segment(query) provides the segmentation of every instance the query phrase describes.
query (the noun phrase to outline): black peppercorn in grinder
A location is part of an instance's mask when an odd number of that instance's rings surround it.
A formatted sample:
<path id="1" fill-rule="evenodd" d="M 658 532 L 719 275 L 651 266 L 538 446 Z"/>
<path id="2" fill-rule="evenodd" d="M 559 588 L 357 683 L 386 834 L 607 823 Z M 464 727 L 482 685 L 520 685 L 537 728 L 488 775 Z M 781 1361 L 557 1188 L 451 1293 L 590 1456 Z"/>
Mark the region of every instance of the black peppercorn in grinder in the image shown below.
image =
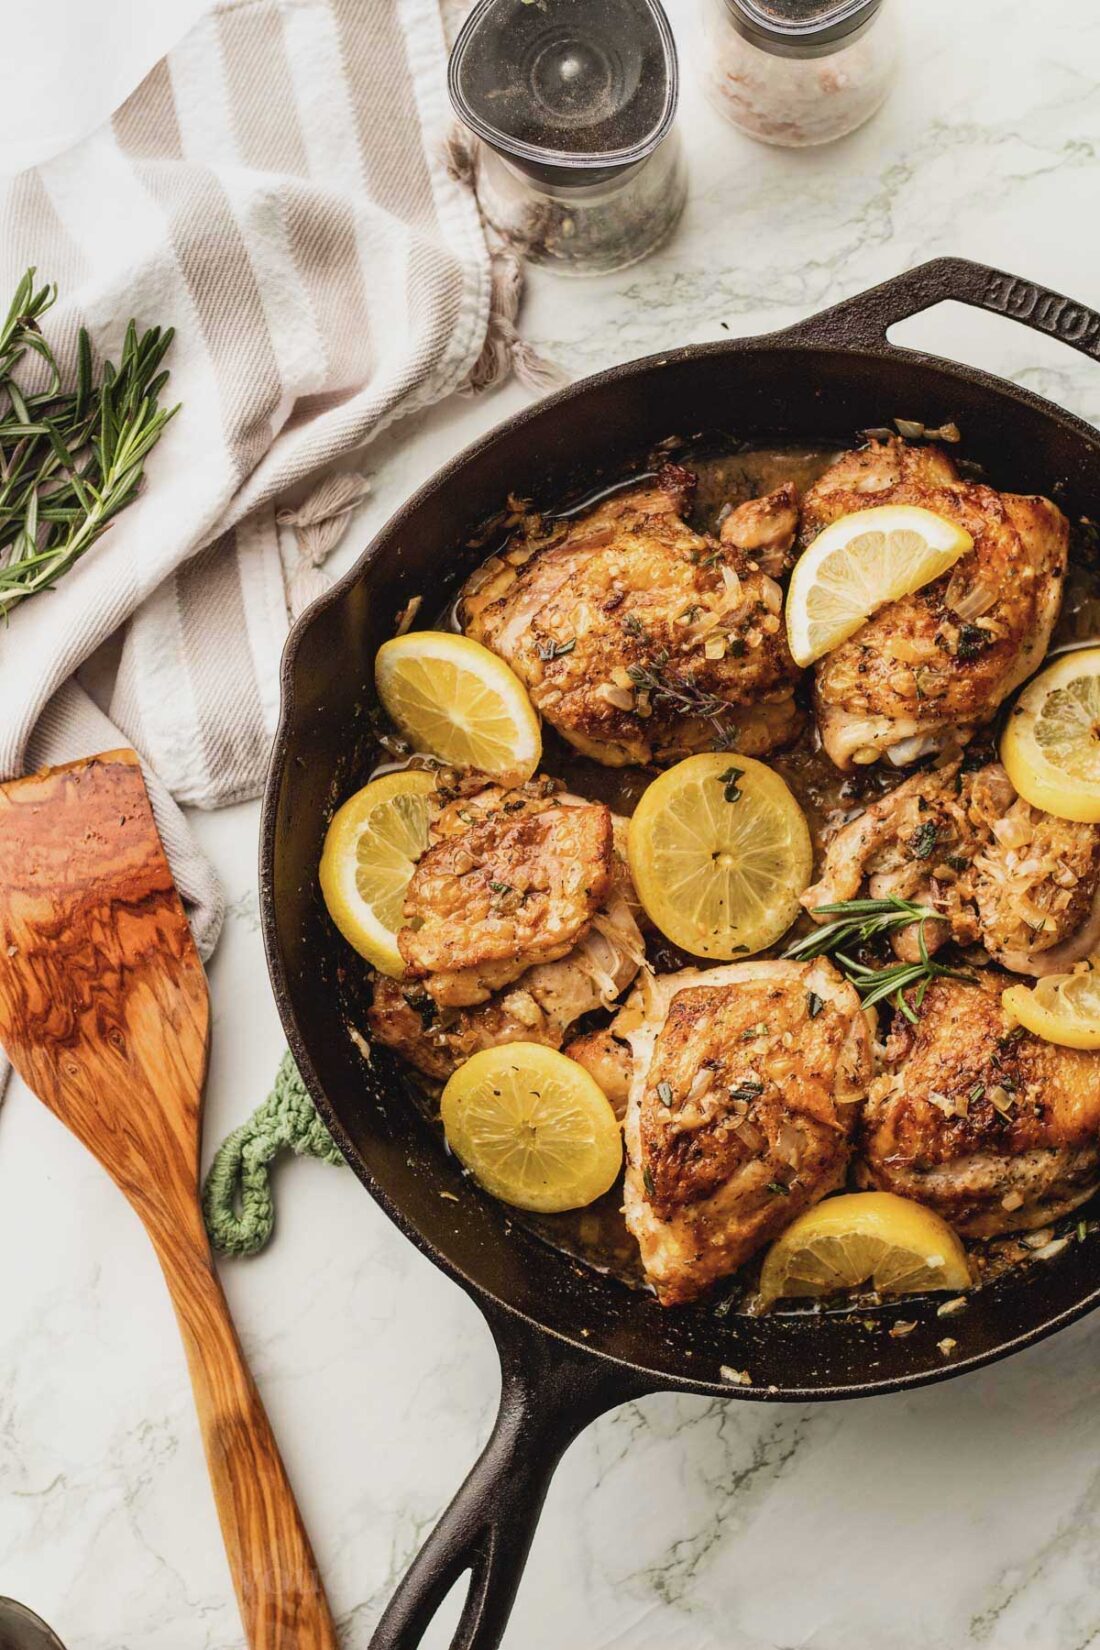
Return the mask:
<path id="1" fill-rule="evenodd" d="M 678 65 L 672 34 L 658 0 L 479 0 L 458 36 L 449 64 L 449 90 L 456 113 L 480 141 L 479 196 L 487 218 L 508 243 L 532 260 L 574 274 L 620 269 L 644 256 L 669 235 L 684 204 L 685 182 L 673 125 L 678 93 Z"/>

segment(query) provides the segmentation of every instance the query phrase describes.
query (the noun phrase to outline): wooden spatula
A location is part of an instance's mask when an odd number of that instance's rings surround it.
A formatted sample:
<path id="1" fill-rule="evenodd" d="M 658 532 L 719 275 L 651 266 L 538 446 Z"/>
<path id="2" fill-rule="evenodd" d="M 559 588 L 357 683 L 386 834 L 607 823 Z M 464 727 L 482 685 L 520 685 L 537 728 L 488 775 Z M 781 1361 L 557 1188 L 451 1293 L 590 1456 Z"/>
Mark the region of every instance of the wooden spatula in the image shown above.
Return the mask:
<path id="1" fill-rule="evenodd" d="M 186 1351 L 217 1507 L 246 1633 L 252 1650 L 335 1650 L 337 1640 L 306 1534 L 265 1412 L 239 1346 L 213 1265 L 202 1221 L 198 1185 L 201 1100 L 207 1057 L 208 1005 L 206 982 L 155 825 L 135 753 L 123 749 L 0 786 L 0 1041 L 24 1081 L 102 1164 L 133 1205 L 152 1240 L 171 1294 Z"/>

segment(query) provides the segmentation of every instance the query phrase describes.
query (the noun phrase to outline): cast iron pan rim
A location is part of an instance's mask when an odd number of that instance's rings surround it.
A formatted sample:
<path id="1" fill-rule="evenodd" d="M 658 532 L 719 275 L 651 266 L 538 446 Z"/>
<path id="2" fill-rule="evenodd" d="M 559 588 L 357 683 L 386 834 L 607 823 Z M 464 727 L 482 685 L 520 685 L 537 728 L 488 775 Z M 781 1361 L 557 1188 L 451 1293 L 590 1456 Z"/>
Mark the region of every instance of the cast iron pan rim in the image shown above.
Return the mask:
<path id="1" fill-rule="evenodd" d="M 280 712 L 262 800 L 259 874 L 262 932 L 275 1000 L 291 1051 L 314 1102 L 346 1161 L 381 1209 L 415 1247 L 480 1304 L 537 1334 L 612 1367 L 633 1372 L 659 1389 L 762 1402 L 835 1401 L 885 1395 L 943 1382 L 1006 1358 L 1053 1335 L 1100 1307 L 1100 1286 L 1062 1312 L 993 1347 L 938 1368 L 830 1387 L 746 1387 L 688 1378 L 622 1359 L 549 1327 L 487 1289 L 431 1243 L 370 1172 L 328 1100 L 299 1029 L 277 940 L 273 878 L 277 797 L 286 766 L 288 741 L 295 711 L 294 679 L 298 652 L 308 627 L 362 579 L 388 540 L 426 499 L 447 486 L 473 457 L 491 449 L 503 437 L 576 400 L 596 386 L 646 376 L 662 366 L 739 355 L 750 351 L 795 350 L 812 358 L 824 352 L 877 361 L 884 353 L 911 358 L 939 371 L 945 377 L 984 389 L 1053 418 L 1092 444 L 1100 459 L 1100 437 L 1094 427 L 1057 405 L 996 375 L 920 351 L 799 336 L 808 322 L 788 329 L 755 337 L 684 346 L 621 363 L 580 380 L 510 416 L 464 448 L 409 497 L 376 534 L 346 573 L 298 617 L 287 636 L 280 667 Z"/>

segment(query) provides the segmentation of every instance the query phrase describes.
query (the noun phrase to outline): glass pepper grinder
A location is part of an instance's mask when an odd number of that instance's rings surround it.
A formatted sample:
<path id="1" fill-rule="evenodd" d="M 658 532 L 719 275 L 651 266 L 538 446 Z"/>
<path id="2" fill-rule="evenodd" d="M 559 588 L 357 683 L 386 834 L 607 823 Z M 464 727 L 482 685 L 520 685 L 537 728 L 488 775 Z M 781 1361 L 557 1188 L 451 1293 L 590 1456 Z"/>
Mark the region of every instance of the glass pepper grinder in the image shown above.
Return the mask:
<path id="1" fill-rule="evenodd" d="M 702 0 L 706 58 L 704 69 L 706 92 L 719 113 L 750 136 L 769 143 L 787 146 L 806 146 L 831 142 L 857 129 L 879 108 L 887 95 L 898 57 L 896 0 Z"/>
<path id="2" fill-rule="evenodd" d="M 658 247 L 674 229 L 686 197 L 686 176 L 673 123 L 678 95 L 678 64 L 670 27 L 658 0 L 479 0 L 464 24 L 451 55 L 448 80 L 451 100 L 460 119 L 480 140 L 478 192 L 483 214 L 504 241 L 530 261 L 572 275 L 603 273 L 632 265 Z"/>

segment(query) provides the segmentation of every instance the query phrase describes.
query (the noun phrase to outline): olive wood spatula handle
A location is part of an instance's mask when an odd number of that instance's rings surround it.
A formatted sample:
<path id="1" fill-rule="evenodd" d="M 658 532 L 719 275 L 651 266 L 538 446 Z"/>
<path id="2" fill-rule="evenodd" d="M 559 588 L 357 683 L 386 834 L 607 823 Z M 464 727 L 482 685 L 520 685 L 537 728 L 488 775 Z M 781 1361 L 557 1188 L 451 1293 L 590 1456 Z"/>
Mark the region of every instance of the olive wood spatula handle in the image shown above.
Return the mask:
<path id="1" fill-rule="evenodd" d="M 0 1041 L 25 1082 L 101 1163 L 136 1209 L 156 1249 L 180 1325 L 226 1549 L 251 1650 L 336 1650 L 337 1640 L 311 1549 L 265 1412 L 243 1357 L 215 1271 L 201 1217 L 198 1182 L 202 1090 L 206 1067 L 209 1012 L 205 978 L 158 835 L 136 755 L 123 749 L 0 786 Z"/>
<path id="2" fill-rule="evenodd" d="M 171 1295 L 183 1343 L 223 1537 L 249 1645 L 255 1650 L 336 1650 L 337 1640 L 310 1544 L 266 1413 L 238 1341 L 196 1206 L 191 1230 L 185 1230 L 182 1218 L 171 1233 L 150 1233 Z"/>

